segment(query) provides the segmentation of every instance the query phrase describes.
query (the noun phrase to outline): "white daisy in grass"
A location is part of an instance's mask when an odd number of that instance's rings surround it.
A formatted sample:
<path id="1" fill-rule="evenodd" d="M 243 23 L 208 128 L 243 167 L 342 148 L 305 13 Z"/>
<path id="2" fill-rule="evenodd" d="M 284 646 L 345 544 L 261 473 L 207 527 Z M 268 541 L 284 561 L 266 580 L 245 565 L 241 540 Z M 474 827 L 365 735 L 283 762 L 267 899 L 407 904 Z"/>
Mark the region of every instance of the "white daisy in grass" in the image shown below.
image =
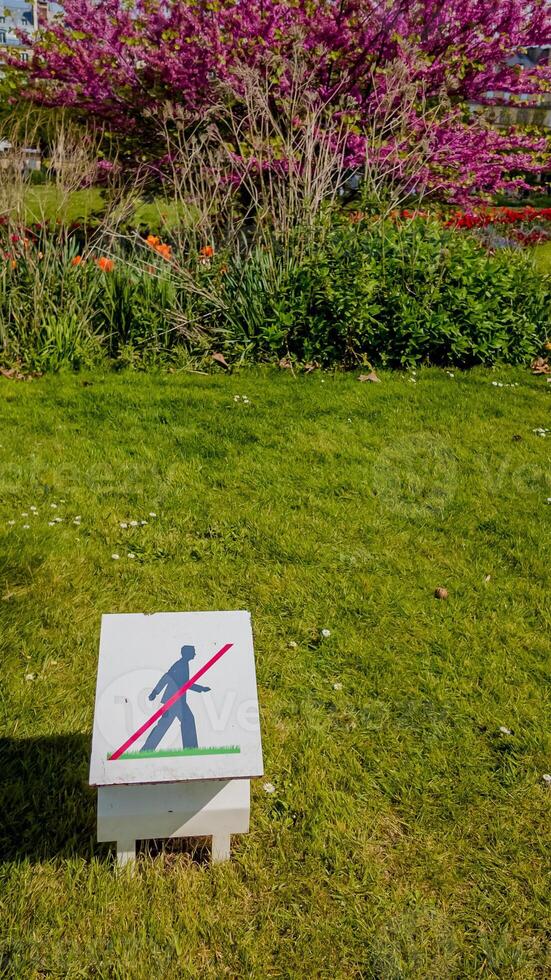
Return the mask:
<path id="1" fill-rule="evenodd" d="M 36 674 L 32 673 L 29 673 L 25 675 L 25 680 L 28 681 L 34 681 L 36 678 Z"/>
<path id="2" fill-rule="evenodd" d="M 28 524 L 24 524 L 23 527 L 23 529 L 29 529 L 30 527 L 30 525 Z"/>
<path id="3" fill-rule="evenodd" d="M 138 521 L 134 520 L 130 520 L 129 525 L 130 527 L 134 527 L 138 526 Z"/>
<path id="4" fill-rule="evenodd" d="M 145 520 L 141 520 L 140 523 L 141 526 L 144 526 L 148 524 L 149 523 Z"/>
<path id="5" fill-rule="evenodd" d="M 263 788 L 265 792 L 269 794 L 273 794 L 275 791 L 275 787 L 272 783 L 268 782 L 267 782 L 263 784 Z"/>
<path id="6" fill-rule="evenodd" d="M 543 782 L 544 781 L 547 785 L 551 785 L 551 774 L 547 773 L 546 773 L 542 775 Z"/>
<path id="7" fill-rule="evenodd" d="M 119 554 L 115 553 L 114 552 L 111 556 L 112 559 L 115 560 L 119 560 L 120 557 Z"/>
<path id="8" fill-rule="evenodd" d="M 127 522 L 120 522 L 120 524 L 119 526 L 123 529 L 127 529 L 128 525 Z"/>
<path id="9" fill-rule="evenodd" d="M 8 523 L 9 526 L 14 526 L 16 522 L 14 521 L 16 520 L 9 520 Z"/>
<path id="10" fill-rule="evenodd" d="M 149 515 L 147 516 L 155 518 L 158 515 L 154 512 L 149 512 Z"/>
<path id="11" fill-rule="evenodd" d="M 50 505 L 51 509 L 57 509 L 57 506 L 59 506 L 55 503 L 51 503 Z"/>
<path id="12" fill-rule="evenodd" d="M 326 629 L 322 629 L 321 632 L 321 637 L 325 639 L 330 637 L 332 635 L 331 634 L 330 630 Z"/>
<path id="13" fill-rule="evenodd" d="M 21 516 L 26 517 L 28 517 L 28 512 L 22 512 Z"/>
<path id="14" fill-rule="evenodd" d="M 55 526 L 55 521 L 49 521 L 48 524 L 50 526 Z"/>
<path id="15" fill-rule="evenodd" d="M 342 690 L 343 686 L 343 684 L 339 682 L 337 682 L 333 684 L 333 689 L 337 691 L 338 691 Z"/>
<path id="16" fill-rule="evenodd" d="M 30 511 L 37 512 L 38 508 L 34 505 L 31 505 L 30 507 Z"/>
<path id="17" fill-rule="evenodd" d="M 136 554 L 132 552 L 128 552 L 127 555 L 128 558 L 132 559 L 136 558 Z"/>

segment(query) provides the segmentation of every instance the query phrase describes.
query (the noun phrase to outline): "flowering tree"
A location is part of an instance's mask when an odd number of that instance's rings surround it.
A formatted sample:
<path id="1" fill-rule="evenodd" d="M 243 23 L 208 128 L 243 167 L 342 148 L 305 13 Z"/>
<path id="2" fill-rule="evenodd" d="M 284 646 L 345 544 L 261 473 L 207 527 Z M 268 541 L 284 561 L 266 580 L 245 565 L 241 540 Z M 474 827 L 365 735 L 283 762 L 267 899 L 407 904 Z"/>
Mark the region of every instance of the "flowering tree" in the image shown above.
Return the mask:
<path id="1" fill-rule="evenodd" d="M 299 51 L 310 104 L 316 103 L 320 141 L 334 139 L 335 121 L 345 136 L 345 166 L 356 169 L 375 161 L 413 188 L 442 193 L 459 200 L 521 185 L 526 172 L 542 172 L 549 164 L 547 140 L 519 131 L 500 132 L 471 107 L 529 96 L 535 99 L 551 86 L 550 66 L 526 69 L 513 62 L 513 56 L 524 47 L 542 45 L 551 40 L 551 14 L 548 0 L 371 0 L 134 0 L 64 0 L 64 18 L 44 29 L 34 44 L 34 59 L 26 68 L 25 96 L 42 105 L 67 107 L 96 120 L 117 137 L 128 158 L 160 159 L 159 132 L 169 118 L 180 129 L 203 124 L 221 125 L 217 108 L 223 103 L 239 116 L 243 98 L 244 72 L 260 81 L 275 111 L 292 89 L 291 73 Z M 245 120 L 232 146 L 235 162 L 253 157 Z M 299 130 L 304 124 L 298 104 L 291 123 Z M 412 166 L 413 150 L 422 144 L 424 157 Z"/>

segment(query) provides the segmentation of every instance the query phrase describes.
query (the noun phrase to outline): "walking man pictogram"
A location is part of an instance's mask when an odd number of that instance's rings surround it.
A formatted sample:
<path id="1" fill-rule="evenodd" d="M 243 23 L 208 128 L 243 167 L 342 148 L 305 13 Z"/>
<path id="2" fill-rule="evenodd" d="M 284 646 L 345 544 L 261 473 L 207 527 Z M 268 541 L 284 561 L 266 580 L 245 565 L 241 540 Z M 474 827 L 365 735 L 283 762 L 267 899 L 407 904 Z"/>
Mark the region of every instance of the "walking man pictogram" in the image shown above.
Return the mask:
<path id="1" fill-rule="evenodd" d="M 156 749 L 174 720 L 178 720 L 180 724 L 183 748 L 198 748 L 197 735 L 194 716 L 187 702 L 187 693 L 185 693 L 162 715 L 157 723 L 152 729 L 140 751 L 152 751 Z M 191 645 L 184 645 L 181 649 L 181 656 L 160 679 L 150 694 L 148 699 L 153 700 L 164 690 L 161 700 L 162 704 L 166 704 L 178 690 L 190 680 L 190 661 L 195 658 L 195 647 Z M 193 684 L 190 690 L 200 693 L 205 693 L 211 691 L 209 687 L 198 684 Z"/>

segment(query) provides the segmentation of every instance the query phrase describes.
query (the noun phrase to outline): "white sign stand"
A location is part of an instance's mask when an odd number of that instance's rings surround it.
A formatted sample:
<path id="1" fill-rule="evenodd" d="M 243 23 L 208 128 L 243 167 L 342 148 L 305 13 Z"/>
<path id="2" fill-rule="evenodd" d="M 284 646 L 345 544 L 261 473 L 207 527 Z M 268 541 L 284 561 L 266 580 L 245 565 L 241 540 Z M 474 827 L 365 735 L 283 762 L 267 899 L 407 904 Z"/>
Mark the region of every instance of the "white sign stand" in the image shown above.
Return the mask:
<path id="1" fill-rule="evenodd" d="M 230 834 L 248 832 L 250 808 L 250 779 L 263 775 L 263 769 L 250 613 L 242 611 L 225 612 L 103 615 L 102 621 L 90 773 L 90 784 L 98 787 L 98 841 L 117 841 L 117 859 L 121 866 L 134 858 L 137 839 L 197 836 L 212 836 L 212 862 L 230 858 Z"/>

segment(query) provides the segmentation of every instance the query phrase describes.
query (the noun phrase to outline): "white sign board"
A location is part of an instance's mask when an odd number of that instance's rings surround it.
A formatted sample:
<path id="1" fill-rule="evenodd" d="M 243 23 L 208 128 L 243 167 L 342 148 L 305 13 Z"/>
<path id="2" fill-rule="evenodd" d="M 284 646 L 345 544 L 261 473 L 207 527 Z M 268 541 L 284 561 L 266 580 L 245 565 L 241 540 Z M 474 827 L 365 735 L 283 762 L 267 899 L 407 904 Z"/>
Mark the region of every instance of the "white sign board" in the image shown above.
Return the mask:
<path id="1" fill-rule="evenodd" d="M 140 614 L 115 614 L 102 617 L 90 774 L 90 784 L 95 786 L 254 777 L 263 775 L 263 768 L 251 622 L 247 611 Z"/>

